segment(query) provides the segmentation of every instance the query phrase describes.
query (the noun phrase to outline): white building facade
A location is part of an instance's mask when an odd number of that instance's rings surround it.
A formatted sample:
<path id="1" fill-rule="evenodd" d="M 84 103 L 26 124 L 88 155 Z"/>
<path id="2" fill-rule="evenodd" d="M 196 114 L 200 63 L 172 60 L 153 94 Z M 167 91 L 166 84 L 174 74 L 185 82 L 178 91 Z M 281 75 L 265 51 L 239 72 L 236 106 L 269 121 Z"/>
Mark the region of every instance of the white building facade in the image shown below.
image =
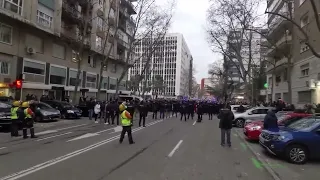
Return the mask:
<path id="1" fill-rule="evenodd" d="M 192 57 L 190 51 L 186 42 L 182 34 L 176 33 L 171 34 L 167 34 L 162 42 L 160 47 L 157 47 L 156 52 L 152 54 L 150 66 L 147 81 L 147 86 L 152 86 L 152 80 L 156 77 L 162 77 L 164 86 L 163 90 L 160 92 L 156 92 L 153 88 L 148 92 L 146 94 L 154 95 L 155 94 L 166 96 L 185 96 L 189 95 L 190 69 L 190 64 L 192 61 Z M 146 59 L 143 55 L 148 49 L 148 45 L 142 42 L 136 46 L 135 51 L 136 55 L 142 57 L 129 71 L 128 76 L 128 80 L 133 77 L 137 75 L 141 75 L 145 65 Z"/>

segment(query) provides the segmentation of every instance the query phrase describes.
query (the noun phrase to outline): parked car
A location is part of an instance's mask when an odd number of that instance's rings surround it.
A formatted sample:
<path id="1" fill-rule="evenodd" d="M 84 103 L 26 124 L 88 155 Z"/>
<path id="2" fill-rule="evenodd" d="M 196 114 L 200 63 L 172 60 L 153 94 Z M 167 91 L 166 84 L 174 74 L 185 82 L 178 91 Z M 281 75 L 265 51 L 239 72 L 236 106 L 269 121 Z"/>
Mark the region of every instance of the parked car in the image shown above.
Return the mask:
<path id="1" fill-rule="evenodd" d="M 44 121 L 48 121 L 57 120 L 55 119 L 60 118 L 61 115 L 59 110 L 52 107 L 50 105 L 43 102 L 34 102 L 33 104 L 35 107 L 35 121 L 39 121 L 37 122 Z"/>
<path id="2" fill-rule="evenodd" d="M 306 163 L 310 159 L 316 159 L 320 158 L 320 117 L 316 116 L 307 117 L 293 123 L 276 131 L 263 130 L 259 137 L 259 142 L 262 147 L 266 149 L 270 153 L 280 157 L 283 157 L 292 163 L 298 164 L 302 164 Z"/>
<path id="3" fill-rule="evenodd" d="M 255 121 L 250 123 L 246 125 L 245 126 L 243 130 L 245 135 L 248 140 L 259 140 L 259 135 L 260 135 L 262 130 L 263 130 L 264 121 L 262 120 L 258 121 Z M 278 121 L 278 125 L 281 126 L 287 126 L 292 123 L 297 121 L 305 117 L 307 117 L 311 116 L 311 114 L 301 113 L 289 113 L 287 114 L 277 115 Z"/>
<path id="4" fill-rule="evenodd" d="M 256 107 L 252 108 L 243 113 L 238 113 L 234 114 L 234 117 L 233 124 L 235 124 L 237 128 L 238 127 L 243 128 L 245 124 L 245 121 L 248 119 L 260 118 L 263 119 L 266 115 L 268 111 L 269 110 L 273 110 L 276 108 L 272 107 Z"/>
<path id="5" fill-rule="evenodd" d="M 67 102 L 64 101 L 48 100 L 43 101 L 43 102 L 48 104 L 56 109 L 60 111 L 61 117 L 63 119 L 76 118 L 80 118 L 82 114 L 82 111 L 71 104 Z"/>
<path id="6" fill-rule="evenodd" d="M 1 102 L 0 103 L 0 125 L 2 128 L 9 129 L 11 125 L 11 105 L 7 103 Z"/>
<path id="7" fill-rule="evenodd" d="M 241 105 L 231 105 L 230 108 L 231 106 L 231 110 L 234 114 L 239 112 L 237 112 L 237 111 L 240 106 Z M 249 107 L 249 105 L 242 105 L 245 109 L 246 111 Z"/>

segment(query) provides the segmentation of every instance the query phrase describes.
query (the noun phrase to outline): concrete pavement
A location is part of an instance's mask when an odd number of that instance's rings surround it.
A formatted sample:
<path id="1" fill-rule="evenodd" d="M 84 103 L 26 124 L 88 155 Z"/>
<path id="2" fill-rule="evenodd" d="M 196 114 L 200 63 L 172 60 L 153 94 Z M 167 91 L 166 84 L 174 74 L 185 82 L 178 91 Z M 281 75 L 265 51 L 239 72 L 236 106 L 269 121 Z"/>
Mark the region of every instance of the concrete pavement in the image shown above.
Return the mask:
<path id="1" fill-rule="evenodd" d="M 251 152 L 243 149 L 242 140 L 234 135 L 231 148 L 220 146 L 220 133 L 217 119 L 209 121 L 205 115 L 203 123 L 195 123 L 191 120 L 182 122 L 176 118 L 172 118 L 161 120 L 155 120 L 147 119 L 147 128 L 133 126 L 133 137 L 136 144 L 129 146 L 127 137 L 123 143 L 119 145 L 118 140 L 120 132 L 113 126 L 106 125 L 89 122 L 83 126 L 71 127 L 80 124 L 72 124 L 65 127 L 59 127 L 55 132 L 41 135 L 37 140 L 30 139 L 4 143 L 0 143 L 0 168 L 0 180 L 24 179 L 29 180 L 39 179 L 56 180 L 102 180 L 106 179 L 129 180 L 156 180 L 169 179 L 175 180 L 179 179 L 188 180 L 234 180 L 238 179 L 255 180 L 271 180 L 272 178 L 263 166 L 256 166 L 260 163 Z M 52 128 L 47 131 L 56 129 Z"/>

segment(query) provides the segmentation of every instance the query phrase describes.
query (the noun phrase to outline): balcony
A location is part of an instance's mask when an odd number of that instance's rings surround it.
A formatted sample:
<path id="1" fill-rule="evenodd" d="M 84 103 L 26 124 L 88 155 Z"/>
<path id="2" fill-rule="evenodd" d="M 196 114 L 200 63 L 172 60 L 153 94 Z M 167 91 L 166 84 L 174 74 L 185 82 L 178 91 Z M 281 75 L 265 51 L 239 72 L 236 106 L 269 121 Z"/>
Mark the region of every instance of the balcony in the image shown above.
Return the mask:
<path id="1" fill-rule="evenodd" d="M 67 22 L 80 23 L 81 21 L 81 13 L 74 7 L 69 4 L 68 4 L 67 0 L 63 0 L 62 11 L 62 18 L 64 18 L 70 21 Z"/>
<path id="2" fill-rule="evenodd" d="M 130 15 L 137 14 L 135 10 L 135 8 L 131 1 L 127 0 L 121 0 L 120 2 L 120 6 L 123 6 L 127 8 L 128 10 L 128 12 Z"/>
<path id="3" fill-rule="evenodd" d="M 90 49 L 91 47 L 91 43 L 90 38 L 85 38 L 84 41 L 82 36 L 76 29 L 72 28 L 63 28 L 62 26 L 61 31 L 61 39 L 62 39 L 68 43 L 73 45 L 74 46 L 79 47 L 83 41 L 84 43 L 84 48 L 86 48 Z"/>
<path id="4" fill-rule="evenodd" d="M 276 42 L 275 46 L 277 47 L 273 47 L 269 48 L 267 52 L 266 51 L 266 56 L 270 57 L 279 56 L 283 56 L 290 48 L 292 44 L 292 35 L 284 35 Z"/>
<path id="5" fill-rule="evenodd" d="M 287 67 L 288 63 L 288 59 L 287 58 L 283 58 L 279 60 L 270 59 L 270 61 L 274 61 L 273 62 L 268 64 L 268 66 L 266 70 L 267 73 L 272 73 L 273 69 L 275 73 L 282 71 Z"/>

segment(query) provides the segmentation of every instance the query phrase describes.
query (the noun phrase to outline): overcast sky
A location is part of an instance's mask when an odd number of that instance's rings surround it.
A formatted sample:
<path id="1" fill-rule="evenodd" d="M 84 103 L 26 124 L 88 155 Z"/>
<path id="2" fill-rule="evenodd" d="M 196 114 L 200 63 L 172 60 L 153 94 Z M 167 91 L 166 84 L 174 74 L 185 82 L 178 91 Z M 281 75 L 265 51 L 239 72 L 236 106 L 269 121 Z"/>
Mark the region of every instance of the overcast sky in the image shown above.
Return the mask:
<path id="1" fill-rule="evenodd" d="M 206 12 L 209 5 L 209 0 L 177 0 L 177 4 L 172 26 L 169 32 L 176 33 L 182 33 L 185 39 L 192 54 L 194 61 L 194 65 L 197 71 L 198 72 L 195 74 L 198 84 L 202 78 L 208 77 L 208 65 L 212 63 L 216 59 L 213 53 L 212 53 L 206 40 L 205 26 L 206 20 Z"/>
<path id="2" fill-rule="evenodd" d="M 170 33 L 182 33 L 185 39 L 192 54 L 194 61 L 194 65 L 196 69 L 196 73 L 195 76 L 199 84 L 202 78 L 208 78 L 208 68 L 210 64 L 222 57 L 218 54 L 215 54 L 211 51 L 208 43 L 206 39 L 206 34 L 205 30 L 206 24 L 206 16 L 207 10 L 209 6 L 209 0 L 176 0 L 177 4 L 174 16 L 172 25 L 170 29 Z M 257 14 L 264 14 L 266 3 L 262 2 L 258 10 Z M 259 23 L 264 24 L 265 22 L 260 21 Z M 266 19 L 262 17 L 263 21 Z"/>

